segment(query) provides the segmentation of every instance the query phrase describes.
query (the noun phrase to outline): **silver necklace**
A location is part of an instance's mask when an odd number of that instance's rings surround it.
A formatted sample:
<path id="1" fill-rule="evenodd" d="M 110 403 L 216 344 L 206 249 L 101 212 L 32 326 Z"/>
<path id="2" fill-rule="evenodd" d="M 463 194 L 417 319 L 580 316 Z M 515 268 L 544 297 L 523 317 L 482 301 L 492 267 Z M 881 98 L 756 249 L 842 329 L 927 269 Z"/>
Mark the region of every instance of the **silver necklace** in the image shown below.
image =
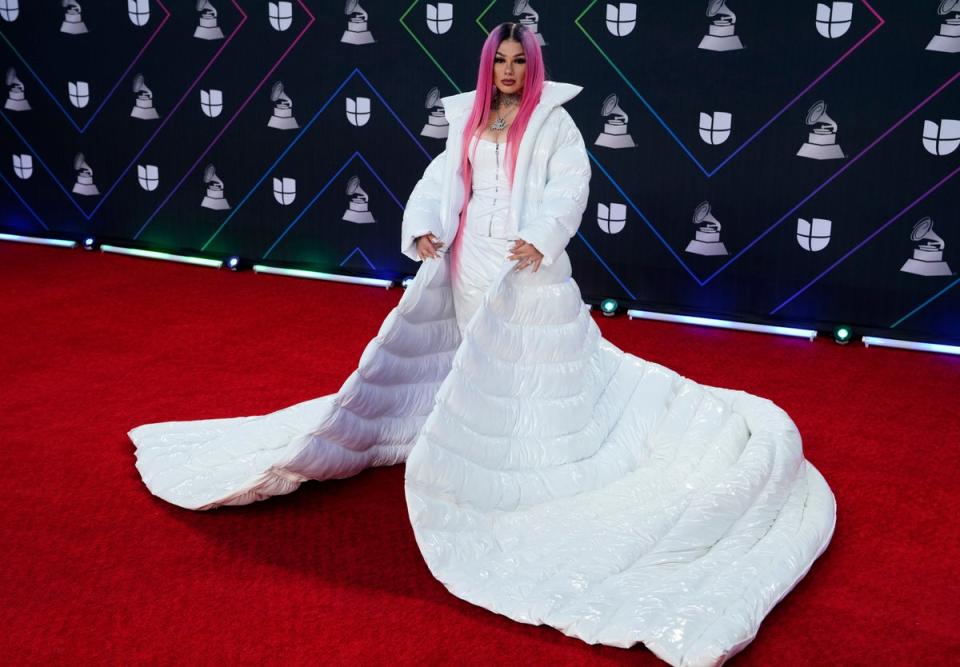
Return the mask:
<path id="1" fill-rule="evenodd" d="M 496 109 L 497 118 L 490 124 L 489 129 L 493 131 L 502 131 L 508 127 L 505 116 L 501 115 L 501 108 L 511 108 L 519 105 L 520 100 L 520 96 L 515 94 L 503 94 L 498 91 L 493 103 L 493 105 Z"/>

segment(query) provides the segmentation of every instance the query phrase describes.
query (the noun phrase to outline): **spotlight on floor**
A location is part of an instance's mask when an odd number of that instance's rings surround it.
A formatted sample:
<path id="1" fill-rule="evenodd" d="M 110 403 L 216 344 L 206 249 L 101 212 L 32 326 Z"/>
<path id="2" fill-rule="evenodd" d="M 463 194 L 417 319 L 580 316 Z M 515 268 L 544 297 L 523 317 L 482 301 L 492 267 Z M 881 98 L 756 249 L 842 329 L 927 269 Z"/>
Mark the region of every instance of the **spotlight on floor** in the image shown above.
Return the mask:
<path id="1" fill-rule="evenodd" d="M 610 317 L 615 315 L 619 309 L 619 303 L 615 299 L 609 298 L 602 301 L 600 307 L 601 311 L 604 316 Z"/>
<path id="2" fill-rule="evenodd" d="M 96 240 L 93 236 L 88 236 L 83 238 L 82 245 L 85 250 L 91 251 L 96 249 Z"/>
<path id="3" fill-rule="evenodd" d="M 229 270 L 234 271 L 238 271 L 241 267 L 241 261 L 240 257 L 236 256 L 230 256 L 225 260 L 225 265 Z"/>
<path id="4" fill-rule="evenodd" d="M 852 331 L 850 327 L 845 325 L 839 325 L 833 329 L 833 339 L 838 344 L 844 345 L 849 343 L 852 338 Z"/>
<path id="5" fill-rule="evenodd" d="M 401 283 L 402 287 L 405 289 L 410 286 L 414 279 L 414 276 L 410 276 L 403 278 L 403 279 Z"/>

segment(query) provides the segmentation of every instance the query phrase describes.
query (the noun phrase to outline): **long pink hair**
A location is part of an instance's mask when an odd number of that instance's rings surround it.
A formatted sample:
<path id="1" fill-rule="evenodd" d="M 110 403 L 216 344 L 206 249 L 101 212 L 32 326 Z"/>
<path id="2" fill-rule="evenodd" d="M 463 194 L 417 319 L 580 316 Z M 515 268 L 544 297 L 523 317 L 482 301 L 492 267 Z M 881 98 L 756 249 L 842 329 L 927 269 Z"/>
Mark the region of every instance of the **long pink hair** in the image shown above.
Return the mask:
<path id="1" fill-rule="evenodd" d="M 525 76 L 520 105 L 514 120 L 508 129 L 505 148 L 508 177 L 512 188 L 518 148 L 532 113 L 540 100 L 546 74 L 541 48 L 534 34 L 518 23 L 508 22 L 496 26 L 488 35 L 482 47 L 476 87 L 475 101 L 463 131 L 461 161 L 465 196 L 460 215 L 460 223 L 455 243 L 460 239 L 460 232 L 465 224 L 468 206 L 472 192 L 472 169 L 468 153 L 474 136 L 479 136 L 483 131 L 496 88 L 493 79 L 494 58 L 500 43 L 505 40 L 519 42 L 523 49 L 526 62 Z"/>

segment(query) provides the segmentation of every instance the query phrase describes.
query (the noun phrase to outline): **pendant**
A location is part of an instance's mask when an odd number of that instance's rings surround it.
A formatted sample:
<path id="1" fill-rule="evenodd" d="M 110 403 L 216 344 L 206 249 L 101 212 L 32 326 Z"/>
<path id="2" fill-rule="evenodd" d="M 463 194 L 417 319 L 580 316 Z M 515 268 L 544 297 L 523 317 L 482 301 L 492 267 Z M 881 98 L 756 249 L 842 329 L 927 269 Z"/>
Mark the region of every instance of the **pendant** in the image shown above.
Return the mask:
<path id="1" fill-rule="evenodd" d="M 506 120 L 502 117 L 498 116 L 498 118 L 490 125 L 490 129 L 496 131 L 501 131 L 507 127 Z"/>

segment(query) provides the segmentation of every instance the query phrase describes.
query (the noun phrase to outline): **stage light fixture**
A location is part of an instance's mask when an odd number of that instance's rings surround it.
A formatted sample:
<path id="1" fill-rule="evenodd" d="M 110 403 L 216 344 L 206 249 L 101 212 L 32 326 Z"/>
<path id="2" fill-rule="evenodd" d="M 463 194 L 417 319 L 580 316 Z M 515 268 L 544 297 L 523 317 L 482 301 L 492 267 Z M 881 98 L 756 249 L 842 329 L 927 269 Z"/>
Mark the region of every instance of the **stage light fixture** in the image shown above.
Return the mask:
<path id="1" fill-rule="evenodd" d="M 96 249 L 96 240 L 93 236 L 84 237 L 82 244 L 84 249 L 90 251 Z"/>
<path id="2" fill-rule="evenodd" d="M 615 315 L 619 309 L 619 304 L 616 300 L 611 298 L 607 298 L 602 301 L 600 306 L 602 314 L 605 316 L 610 317 Z"/>
<path id="3" fill-rule="evenodd" d="M 241 262 L 240 257 L 236 256 L 231 256 L 227 258 L 225 263 L 226 267 L 232 271 L 236 271 L 239 270 Z"/>
<path id="4" fill-rule="evenodd" d="M 850 327 L 845 325 L 839 325 L 833 329 L 833 338 L 836 343 L 842 345 L 848 344 L 852 338 L 852 331 Z"/>

